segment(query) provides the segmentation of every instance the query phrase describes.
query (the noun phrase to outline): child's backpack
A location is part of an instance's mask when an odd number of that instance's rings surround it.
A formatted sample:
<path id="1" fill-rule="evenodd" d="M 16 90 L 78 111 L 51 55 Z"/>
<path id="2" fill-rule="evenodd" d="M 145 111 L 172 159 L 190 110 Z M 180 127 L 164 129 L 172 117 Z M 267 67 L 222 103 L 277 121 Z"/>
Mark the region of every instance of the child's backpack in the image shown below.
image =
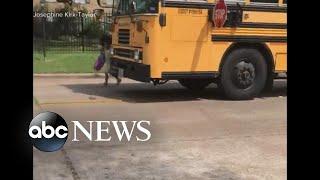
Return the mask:
<path id="1" fill-rule="evenodd" d="M 98 57 L 94 65 L 94 69 L 98 71 L 102 68 L 105 62 L 105 56 L 102 52 Z"/>

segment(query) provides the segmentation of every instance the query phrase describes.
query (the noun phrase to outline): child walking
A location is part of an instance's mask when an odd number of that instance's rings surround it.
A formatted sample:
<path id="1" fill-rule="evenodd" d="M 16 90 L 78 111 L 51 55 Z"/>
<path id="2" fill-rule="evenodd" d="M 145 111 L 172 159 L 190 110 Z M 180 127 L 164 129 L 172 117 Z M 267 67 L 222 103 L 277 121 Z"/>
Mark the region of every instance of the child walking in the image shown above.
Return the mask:
<path id="1" fill-rule="evenodd" d="M 100 70 L 101 69 L 104 64 L 105 66 L 105 80 L 104 84 L 107 86 L 108 84 L 110 67 L 111 62 L 110 57 L 111 59 L 110 49 L 112 42 L 112 38 L 111 33 L 107 33 L 101 37 L 100 40 L 100 45 L 99 50 L 100 48 L 100 54 L 96 62 L 95 67 L 96 70 Z M 117 81 L 117 85 L 119 85 L 121 82 L 121 78 L 117 77 L 115 77 Z"/>

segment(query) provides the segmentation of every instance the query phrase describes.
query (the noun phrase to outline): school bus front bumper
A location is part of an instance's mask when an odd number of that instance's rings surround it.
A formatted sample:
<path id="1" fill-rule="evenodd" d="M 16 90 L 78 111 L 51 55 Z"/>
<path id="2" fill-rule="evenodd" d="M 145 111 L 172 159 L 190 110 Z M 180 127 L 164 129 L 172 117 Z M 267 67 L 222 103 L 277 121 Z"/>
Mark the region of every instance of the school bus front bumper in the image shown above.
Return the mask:
<path id="1" fill-rule="evenodd" d="M 110 74 L 116 77 L 122 76 L 127 78 L 142 82 L 150 82 L 151 79 L 150 74 L 150 65 L 148 65 L 131 61 L 120 59 L 116 57 L 111 57 L 111 61 Z"/>

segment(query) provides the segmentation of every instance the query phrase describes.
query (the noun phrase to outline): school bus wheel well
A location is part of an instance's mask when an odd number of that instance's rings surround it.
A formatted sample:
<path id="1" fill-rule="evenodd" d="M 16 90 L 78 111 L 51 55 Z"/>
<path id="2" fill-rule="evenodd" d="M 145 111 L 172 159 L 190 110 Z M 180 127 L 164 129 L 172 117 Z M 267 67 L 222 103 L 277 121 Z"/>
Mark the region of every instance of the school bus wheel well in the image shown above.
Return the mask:
<path id="1" fill-rule="evenodd" d="M 233 44 L 229 46 L 229 47 L 224 54 L 221 62 L 220 63 L 219 69 L 219 73 L 221 73 L 222 68 L 226 58 L 233 50 L 241 48 L 253 48 L 258 50 L 264 57 L 267 62 L 268 68 L 268 76 L 272 76 L 273 73 L 275 68 L 274 60 L 271 51 L 267 45 L 263 43 L 233 43 Z"/>

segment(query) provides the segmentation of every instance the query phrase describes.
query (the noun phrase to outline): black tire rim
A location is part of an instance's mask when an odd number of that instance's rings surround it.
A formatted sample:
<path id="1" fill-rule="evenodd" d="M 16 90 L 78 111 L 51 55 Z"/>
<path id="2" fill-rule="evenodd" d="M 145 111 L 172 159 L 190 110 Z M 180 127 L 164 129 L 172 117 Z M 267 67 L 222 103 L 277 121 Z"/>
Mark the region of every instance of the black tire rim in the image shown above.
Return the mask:
<path id="1" fill-rule="evenodd" d="M 255 77 L 256 79 L 255 67 L 252 63 L 247 60 L 249 59 L 242 59 L 236 64 L 235 64 L 232 75 L 232 81 L 235 86 L 241 89 L 246 89 L 252 86 L 254 83 Z"/>

